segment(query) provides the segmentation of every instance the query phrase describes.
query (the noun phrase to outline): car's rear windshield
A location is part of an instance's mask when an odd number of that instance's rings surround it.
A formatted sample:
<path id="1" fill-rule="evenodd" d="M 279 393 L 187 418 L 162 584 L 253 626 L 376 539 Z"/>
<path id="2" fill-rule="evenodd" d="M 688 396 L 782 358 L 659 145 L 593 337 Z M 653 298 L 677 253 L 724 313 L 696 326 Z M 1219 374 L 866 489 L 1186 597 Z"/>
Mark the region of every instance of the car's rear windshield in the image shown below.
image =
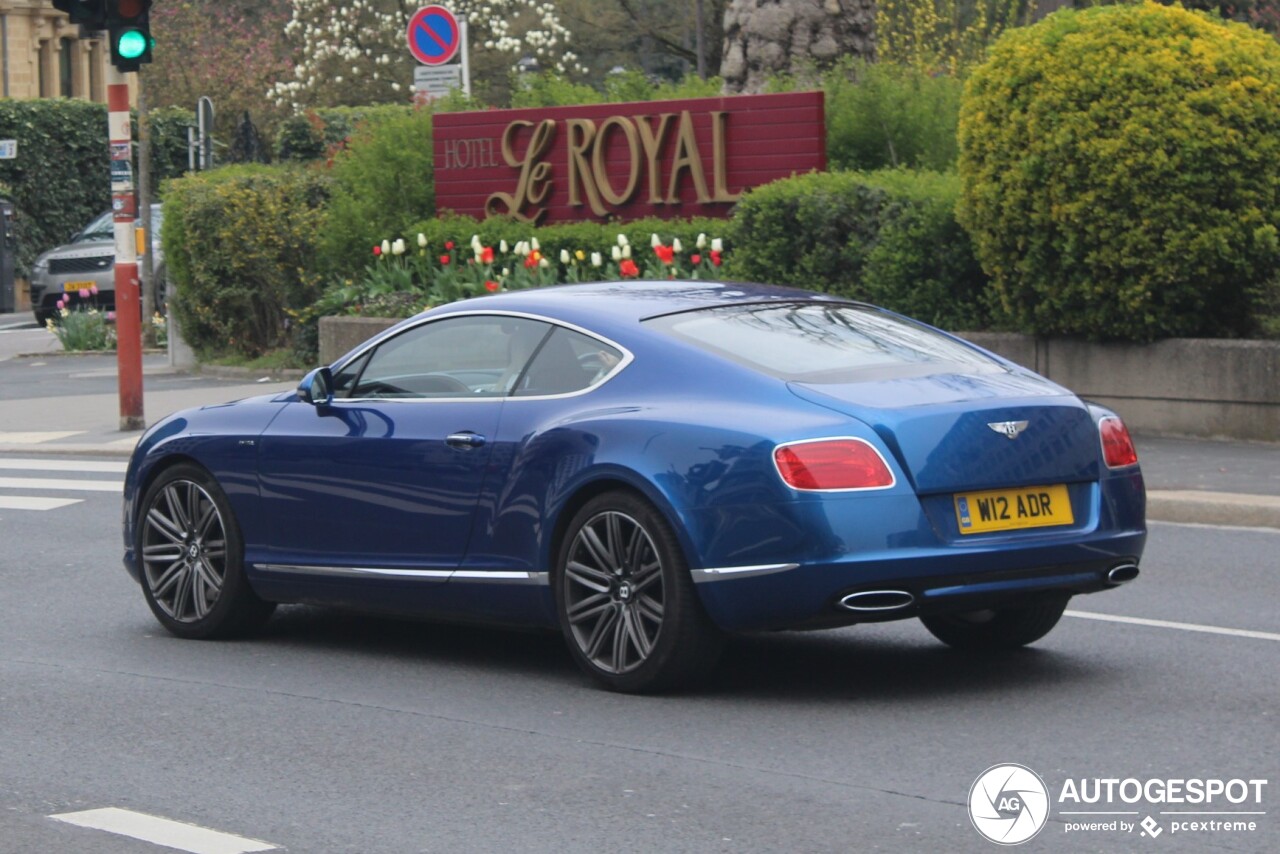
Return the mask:
<path id="1" fill-rule="evenodd" d="M 716 307 L 651 318 L 644 322 L 677 338 L 760 371 L 790 381 L 814 383 L 840 383 L 942 372 L 984 373 L 1004 370 L 996 361 L 929 328 L 870 307 L 847 304 L 803 303 L 771 303 Z"/>

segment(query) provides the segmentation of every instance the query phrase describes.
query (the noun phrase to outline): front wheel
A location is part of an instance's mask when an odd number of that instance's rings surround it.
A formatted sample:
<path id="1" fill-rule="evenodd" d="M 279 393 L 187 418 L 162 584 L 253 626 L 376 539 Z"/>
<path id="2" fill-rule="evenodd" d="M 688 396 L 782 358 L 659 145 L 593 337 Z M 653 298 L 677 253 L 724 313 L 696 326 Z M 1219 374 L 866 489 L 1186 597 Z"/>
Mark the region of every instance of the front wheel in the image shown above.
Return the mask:
<path id="1" fill-rule="evenodd" d="M 678 687 L 709 671 L 719 656 L 724 639 L 701 608 L 683 552 L 665 519 L 647 501 L 632 493 L 618 491 L 596 496 L 574 515 L 560 547 L 555 576 L 555 592 L 560 623 L 574 659 L 585 672 L 610 689 L 628 692 L 646 692 Z"/>
<path id="2" fill-rule="evenodd" d="M 243 566 L 243 544 L 240 531 L 227 498 L 215 479 L 204 469 L 191 464 L 180 464 L 164 471 L 148 489 L 141 504 L 135 540 L 146 601 L 160 623 L 170 632 L 184 638 L 227 637 L 245 633 L 263 624 L 276 606 L 260 599 L 250 587 Z"/>
<path id="3" fill-rule="evenodd" d="M 920 617 L 921 622 L 938 639 L 950 646 L 962 649 L 1012 649 L 1026 645 L 1040 639 L 1056 626 L 1064 612 L 1070 597 L 1066 594 L 1044 598 L 1024 606 Z"/>

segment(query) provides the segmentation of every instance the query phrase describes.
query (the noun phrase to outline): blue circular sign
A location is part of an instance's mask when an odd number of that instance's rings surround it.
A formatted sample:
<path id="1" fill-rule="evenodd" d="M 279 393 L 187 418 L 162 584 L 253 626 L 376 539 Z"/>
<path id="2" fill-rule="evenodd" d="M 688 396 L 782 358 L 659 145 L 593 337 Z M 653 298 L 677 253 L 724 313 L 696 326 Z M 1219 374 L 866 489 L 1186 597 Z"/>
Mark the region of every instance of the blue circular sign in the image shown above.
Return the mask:
<path id="1" fill-rule="evenodd" d="M 449 62 L 455 55 L 460 45 L 460 30 L 458 22 L 453 13 L 443 6 L 433 5 L 418 9 L 411 18 L 407 28 L 407 39 L 410 51 L 415 58 L 421 63 L 432 66 L 442 65 Z"/>

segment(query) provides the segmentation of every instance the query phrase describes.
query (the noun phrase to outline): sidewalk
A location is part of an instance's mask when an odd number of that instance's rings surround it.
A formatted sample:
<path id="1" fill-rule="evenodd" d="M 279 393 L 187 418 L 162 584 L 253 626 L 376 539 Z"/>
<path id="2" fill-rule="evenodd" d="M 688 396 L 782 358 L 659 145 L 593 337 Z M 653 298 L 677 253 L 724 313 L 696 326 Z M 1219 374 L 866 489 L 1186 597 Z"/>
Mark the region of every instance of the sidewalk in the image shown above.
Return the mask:
<path id="1" fill-rule="evenodd" d="M 1280 443 L 1267 443 L 1139 436 L 1135 437 L 1148 491 L 1148 516 L 1149 520 L 1280 529 Z M 142 432 L 119 432 L 119 406 L 116 392 L 103 393 L 65 394 L 0 401 L 0 452 L 31 455 L 74 454 L 128 457 Z M 148 424 L 178 409 L 291 390 L 297 381 L 273 380 L 225 371 L 219 376 L 180 374 L 156 364 L 144 371 L 144 412 Z M 98 372 L 88 371 L 78 376 L 91 377 Z"/>

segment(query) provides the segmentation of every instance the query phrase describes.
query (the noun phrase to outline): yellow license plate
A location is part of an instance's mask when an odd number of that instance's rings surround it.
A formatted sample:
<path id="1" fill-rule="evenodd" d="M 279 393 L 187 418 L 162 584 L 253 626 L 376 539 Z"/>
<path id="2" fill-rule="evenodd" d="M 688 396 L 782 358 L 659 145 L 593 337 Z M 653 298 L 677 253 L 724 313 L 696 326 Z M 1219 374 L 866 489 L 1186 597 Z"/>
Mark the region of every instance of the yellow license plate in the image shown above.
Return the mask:
<path id="1" fill-rule="evenodd" d="M 83 289 L 88 289 L 92 287 L 96 284 L 94 281 L 89 280 L 85 281 L 70 281 L 64 283 L 64 292 L 77 292 Z"/>
<path id="2" fill-rule="evenodd" d="M 965 535 L 998 531 L 1053 526 L 1069 525 L 1075 522 L 1066 485 L 1060 485 L 963 493 L 954 495 L 954 504 L 960 533 Z"/>

